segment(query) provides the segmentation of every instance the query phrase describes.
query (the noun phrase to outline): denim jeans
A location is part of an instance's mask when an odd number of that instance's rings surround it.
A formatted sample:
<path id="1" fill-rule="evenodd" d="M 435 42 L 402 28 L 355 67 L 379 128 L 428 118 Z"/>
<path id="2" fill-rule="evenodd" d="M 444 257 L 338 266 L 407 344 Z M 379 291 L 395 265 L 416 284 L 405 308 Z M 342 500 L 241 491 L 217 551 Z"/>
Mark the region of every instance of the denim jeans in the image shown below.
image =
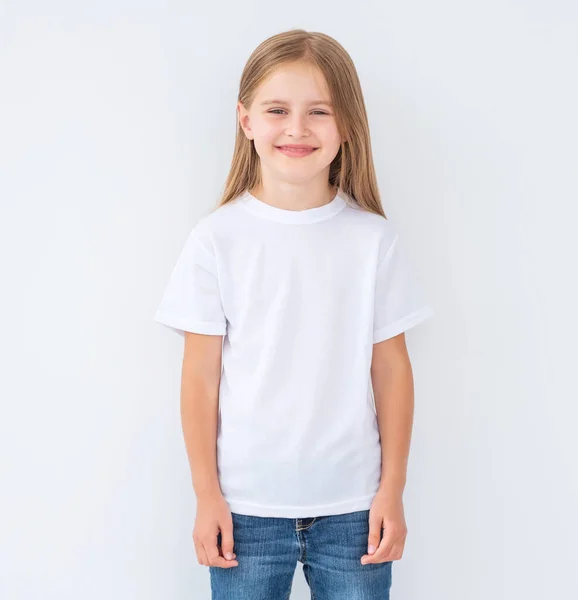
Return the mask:
<path id="1" fill-rule="evenodd" d="M 293 519 L 289 518 L 251 516 L 232 513 L 234 546 L 238 566 L 229 568 L 209 567 L 211 583 L 212 600 L 289 600 L 294 574 L 298 561 L 302 562 L 304 575 L 311 592 L 311 600 L 388 600 L 391 583 L 392 561 L 373 564 L 362 565 L 360 559 L 367 551 L 369 528 L 369 509 L 345 514 Z M 220 533 L 217 541 L 221 544 Z"/>

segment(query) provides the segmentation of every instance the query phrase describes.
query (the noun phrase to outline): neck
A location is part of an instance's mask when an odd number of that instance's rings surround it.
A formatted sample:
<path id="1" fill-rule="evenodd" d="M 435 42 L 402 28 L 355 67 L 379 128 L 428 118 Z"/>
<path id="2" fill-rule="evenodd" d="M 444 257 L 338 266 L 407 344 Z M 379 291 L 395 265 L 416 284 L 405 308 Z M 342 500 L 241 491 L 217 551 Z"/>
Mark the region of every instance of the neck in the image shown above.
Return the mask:
<path id="1" fill-rule="evenodd" d="M 317 178 L 309 182 L 297 183 L 281 181 L 264 178 L 255 186 L 249 192 L 258 199 L 277 208 L 300 211 L 319 207 L 329 203 L 333 200 L 338 190 L 337 186 L 330 185 L 326 179 Z"/>

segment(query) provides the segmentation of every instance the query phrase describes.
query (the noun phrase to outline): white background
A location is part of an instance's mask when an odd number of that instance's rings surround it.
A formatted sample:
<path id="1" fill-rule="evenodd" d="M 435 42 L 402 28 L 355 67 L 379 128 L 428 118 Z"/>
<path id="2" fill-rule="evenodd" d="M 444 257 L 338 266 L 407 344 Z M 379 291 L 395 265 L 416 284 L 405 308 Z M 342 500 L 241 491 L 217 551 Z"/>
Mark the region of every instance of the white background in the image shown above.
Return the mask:
<path id="1" fill-rule="evenodd" d="M 388 2 L 222 2 L 107 0 L 91 2 L 20 0 L 0 3 L 1 333 L 1 397 L 0 596 L 5 600 L 162 600 L 209 599 L 209 570 L 197 563 L 192 542 L 195 504 L 180 426 L 179 385 L 182 339 L 152 320 L 158 302 L 189 229 L 219 198 L 232 155 L 237 87 L 243 65 L 253 49 L 267 36 L 295 27 L 326 32 L 344 45 L 357 65 L 369 113 L 374 156 L 386 214 L 399 225 L 437 317 L 407 334 L 416 384 L 416 413 L 405 503 L 409 535 L 403 560 L 394 563 L 392 600 L 570 600 L 578 597 L 576 574 L 578 522 L 576 341 L 577 307 L 578 10 L 572 1 L 455 0 Z M 299 564 L 292 599 L 310 598 Z"/>

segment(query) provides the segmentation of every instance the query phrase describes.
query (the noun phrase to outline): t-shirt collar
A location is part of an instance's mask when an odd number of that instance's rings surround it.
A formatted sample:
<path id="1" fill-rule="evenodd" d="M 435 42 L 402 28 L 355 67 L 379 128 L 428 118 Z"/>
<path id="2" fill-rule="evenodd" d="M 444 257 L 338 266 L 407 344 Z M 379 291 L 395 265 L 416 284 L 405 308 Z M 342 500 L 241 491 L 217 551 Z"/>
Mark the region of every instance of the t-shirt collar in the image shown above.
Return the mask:
<path id="1" fill-rule="evenodd" d="M 301 210 L 294 210 L 284 209 L 273 206 L 258 199 L 247 191 L 242 194 L 240 198 L 242 205 L 252 213 L 258 216 L 279 222 L 296 224 L 311 223 L 326 219 L 340 212 L 346 206 L 346 201 L 338 190 L 332 201 L 324 205 L 318 207 Z"/>

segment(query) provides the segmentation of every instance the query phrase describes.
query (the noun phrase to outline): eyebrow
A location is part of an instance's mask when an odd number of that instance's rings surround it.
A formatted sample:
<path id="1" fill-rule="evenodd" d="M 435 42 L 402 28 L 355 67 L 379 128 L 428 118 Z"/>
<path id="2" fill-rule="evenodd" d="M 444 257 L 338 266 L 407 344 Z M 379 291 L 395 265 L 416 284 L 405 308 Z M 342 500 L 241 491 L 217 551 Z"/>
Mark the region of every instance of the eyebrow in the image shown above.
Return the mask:
<path id="1" fill-rule="evenodd" d="M 265 101 L 260 104 L 262 106 L 274 104 L 290 104 L 290 102 L 283 100 L 277 100 L 273 99 L 275 100 L 269 100 Z M 318 101 L 313 101 L 308 104 L 311 105 L 318 105 L 323 104 L 328 106 L 332 106 L 332 103 L 328 101 L 320 100 L 316 100 Z"/>

